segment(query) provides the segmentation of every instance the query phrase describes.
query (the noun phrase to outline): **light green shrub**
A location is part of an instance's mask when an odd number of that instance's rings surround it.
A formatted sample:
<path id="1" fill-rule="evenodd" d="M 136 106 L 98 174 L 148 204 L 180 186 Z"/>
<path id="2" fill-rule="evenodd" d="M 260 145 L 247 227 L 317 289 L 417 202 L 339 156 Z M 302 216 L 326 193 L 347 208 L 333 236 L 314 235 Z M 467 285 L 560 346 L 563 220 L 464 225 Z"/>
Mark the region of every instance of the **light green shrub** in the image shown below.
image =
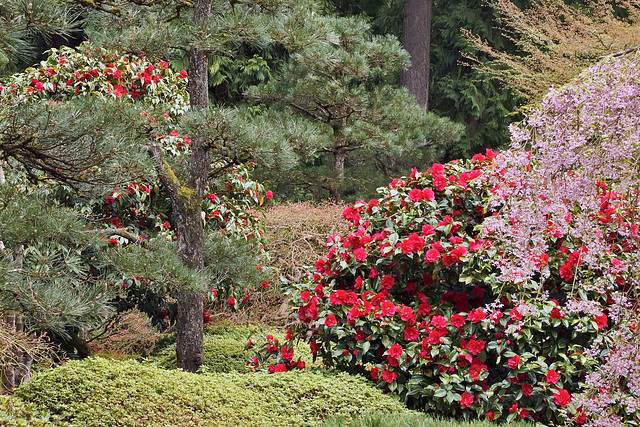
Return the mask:
<path id="1" fill-rule="evenodd" d="M 372 411 L 402 413 L 408 411 L 395 397 L 385 395 L 362 379 L 344 374 L 334 375 L 299 371 L 273 375 L 262 372 L 248 374 L 232 373 L 218 373 L 197 375 L 176 370 L 165 370 L 140 362 L 99 359 L 88 359 L 81 362 L 74 361 L 56 369 L 38 375 L 16 390 L 16 396 L 56 415 L 78 427 L 127 426 L 182 426 L 195 425 L 205 427 L 249 427 L 282 425 L 293 426 L 315 426 L 329 416 L 361 417 Z"/>
<path id="2" fill-rule="evenodd" d="M 69 424 L 60 421 L 58 416 L 53 416 L 47 412 L 36 408 L 35 404 L 24 402 L 14 397 L 0 395 L 0 426 L 11 427 L 61 427 Z"/>

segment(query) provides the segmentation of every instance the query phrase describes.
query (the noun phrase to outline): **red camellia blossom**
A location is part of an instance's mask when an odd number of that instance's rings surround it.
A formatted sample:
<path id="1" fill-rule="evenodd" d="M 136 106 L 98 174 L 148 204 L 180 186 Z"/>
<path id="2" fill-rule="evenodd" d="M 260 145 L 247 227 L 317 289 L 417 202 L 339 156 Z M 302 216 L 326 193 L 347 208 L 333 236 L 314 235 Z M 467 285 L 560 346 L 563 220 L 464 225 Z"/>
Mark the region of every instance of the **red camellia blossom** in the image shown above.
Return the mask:
<path id="1" fill-rule="evenodd" d="M 520 356 L 516 355 L 515 355 L 508 360 L 508 367 L 512 369 L 513 369 L 517 368 L 520 363 L 521 359 Z"/>
<path id="2" fill-rule="evenodd" d="M 231 297 L 230 297 L 227 302 L 228 302 L 228 305 L 232 307 L 235 307 L 236 303 L 236 302 L 235 298 Z"/>
<path id="3" fill-rule="evenodd" d="M 396 312 L 397 308 L 391 301 L 384 301 L 381 306 L 381 312 L 383 316 L 387 316 L 389 317 L 393 316 Z"/>
<path id="4" fill-rule="evenodd" d="M 382 375 L 383 380 L 390 384 L 397 379 L 397 375 L 396 373 L 391 371 L 385 370 Z"/>
<path id="5" fill-rule="evenodd" d="M 273 196 L 273 195 L 272 191 L 267 191 L 265 194 L 266 199 L 268 200 L 272 200 Z"/>
<path id="6" fill-rule="evenodd" d="M 483 341 L 470 340 L 467 344 L 467 349 L 474 355 L 478 355 L 482 352 L 485 347 L 485 342 Z"/>
<path id="7" fill-rule="evenodd" d="M 530 411 L 522 407 L 518 413 L 519 417 L 523 419 L 528 417 L 530 415 Z"/>
<path id="8" fill-rule="evenodd" d="M 285 364 L 284 363 L 280 363 L 275 366 L 275 368 L 274 372 L 287 372 L 287 369 Z"/>
<path id="9" fill-rule="evenodd" d="M 519 312 L 517 307 L 515 308 L 513 308 L 510 312 L 510 316 L 512 319 L 513 320 L 518 321 L 522 320 L 522 314 Z"/>
<path id="10" fill-rule="evenodd" d="M 570 403 L 572 399 L 570 394 L 567 390 L 563 389 L 560 389 L 558 393 L 554 393 L 554 400 L 555 404 L 559 406 L 564 408 L 565 407 Z"/>
<path id="11" fill-rule="evenodd" d="M 557 383 L 559 379 L 559 375 L 558 374 L 555 370 L 551 369 L 547 371 L 546 380 L 547 384 L 552 385 Z"/>
<path id="12" fill-rule="evenodd" d="M 429 237 L 434 235 L 435 234 L 435 230 L 431 225 L 427 224 L 422 226 L 422 232 L 425 237 Z"/>
<path id="13" fill-rule="evenodd" d="M 494 412 L 490 411 L 491 412 L 487 412 L 486 416 L 487 420 L 492 421 L 494 420 L 495 416 Z"/>
<path id="14" fill-rule="evenodd" d="M 460 328 L 464 327 L 465 323 L 465 320 L 463 316 L 458 314 L 456 314 L 451 317 L 450 321 L 451 325 L 455 327 Z"/>
<path id="15" fill-rule="evenodd" d="M 388 355 L 393 358 L 398 359 L 402 354 L 402 348 L 399 344 L 395 344 L 390 347 L 388 351 Z"/>
<path id="16" fill-rule="evenodd" d="M 407 237 L 401 244 L 402 251 L 407 254 L 412 253 L 416 253 L 423 250 L 425 242 L 424 239 L 419 236 L 415 233 L 413 233 Z"/>
<path id="17" fill-rule="evenodd" d="M 429 264 L 434 262 L 438 260 L 440 253 L 439 251 L 433 248 L 427 251 L 425 255 L 425 262 Z"/>
<path id="18" fill-rule="evenodd" d="M 523 395 L 528 397 L 531 396 L 531 395 L 533 391 L 533 386 L 529 384 L 523 384 L 522 387 L 522 391 Z"/>
<path id="19" fill-rule="evenodd" d="M 485 319 L 487 314 L 484 310 L 480 309 L 478 309 L 471 311 L 467 316 L 467 320 L 468 320 L 473 323 L 478 323 Z"/>
<path id="20" fill-rule="evenodd" d="M 443 317 L 438 315 L 433 317 L 430 322 L 435 328 L 440 329 L 446 328 L 448 323 L 446 318 Z"/>
<path id="21" fill-rule="evenodd" d="M 381 283 L 381 285 L 382 289 L 388 291 L 392 288 L 395 283 L 395 279 L 391 276 L 390 275 L 386 275 L 382 278 Z"/>
<path id="22" fill-rule="evenodd" d="M 405 327 L 404 336 L 405 340 L 412 342 L 417 340 L 419 336 L 419 332 L 418 332 L 417 328 L 410 326 L 406 328 Z"/>
<path id="23" fill-rule="evenodd" d="M 288 346 L 286 345 L 281 348 L 281 354 L 284 360 L 288 362 L 290 362 L 293 358 L 294 353 L 294 349 L 292 348 L 288 348 Z"/>
<path id="24" fill-rule="evenodd" d="M 301 360 L 300 359 L 297 363 L 297 368 L 300 370 L 304 370 L 306 366 L 306 365 L 305 361 Z"/>
<path id="25" fill-rule="evenodd" d="M 370 373 L 371 376 L 374 381 L 378 381 L 379 377 L 379 369 L 375 367 L 372 367 Z"/>
<path id="26" fill-rule="evenodd" d="M 334 315 L 330 315 L 328 316 L 327 316 L 324 323 L 325 325 L 326 326 L 330 328 L 336 325 L 336 319 Z"/>
<path id="27" fill-rule="evenodd" d="M 464 392 L 463 394 L 462 392 L 460 403 L 463 408 L 470 408 L 473 403 L 474 399 L 472 395 L 466 392 Z"/>
<path id="28" fill-rule="evenodd" d="M 356 260 L 357 261 L 362 262 L 366 260 L 367 256 L 366 251 L 365 252 L 364 248 L 357 248 L 359 249 L 355 249 L 353 253 Z"/>
<path id="29" fill-rule="evenodd" d="M 606 314 L 602 313 L 603 314 L 594 317 L 594 320 L 596 323 L 599 331 L 603 330 L 607 325 L 608 318 L 607 318 Z"/>
<path id="30" fill-rule="evenodd" d="M 303 302 L 307 302 L 309 301 L 311 297 L 309 291 L 308 291 L 304 290 L 306 291 L 301 292 L 300 296 L 300 300 Z"/>

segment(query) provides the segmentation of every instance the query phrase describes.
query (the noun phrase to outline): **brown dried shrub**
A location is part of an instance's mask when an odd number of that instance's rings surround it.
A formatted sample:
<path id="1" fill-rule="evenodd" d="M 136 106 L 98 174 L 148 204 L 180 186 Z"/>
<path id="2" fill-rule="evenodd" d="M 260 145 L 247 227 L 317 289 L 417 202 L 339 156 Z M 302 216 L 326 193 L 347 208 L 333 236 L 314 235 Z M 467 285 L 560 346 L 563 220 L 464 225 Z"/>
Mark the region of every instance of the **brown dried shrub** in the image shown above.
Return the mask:
<path id="1" fill-rule="evenodd" d="M 314 204 L 310 202 L 298 202 L 269 208 L 265 213 L 264 225 L 266 230 L 264 236 L 265 247 L 271 257 L 271 265 L 279 269 L 281 276 L 292 282 L 297 282 L 301 280 L 308 267 L 313 265 L 317 260 L 326 255 L 326 240 L 330 235 L 344 233 L 348 228 L 348 223 L 341 217 L 345 206 L 340 204 Z"/>

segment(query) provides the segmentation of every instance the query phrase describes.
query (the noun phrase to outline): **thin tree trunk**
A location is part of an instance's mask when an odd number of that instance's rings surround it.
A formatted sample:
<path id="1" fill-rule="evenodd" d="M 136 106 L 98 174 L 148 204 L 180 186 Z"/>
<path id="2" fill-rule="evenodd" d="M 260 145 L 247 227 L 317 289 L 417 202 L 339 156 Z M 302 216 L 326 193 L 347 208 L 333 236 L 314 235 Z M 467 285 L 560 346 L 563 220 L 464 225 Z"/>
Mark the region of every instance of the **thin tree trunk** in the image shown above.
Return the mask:
<path id="1" fill-rule="evenodd" d="M 201 217 L 201 205 L 211 161 L 210 153 L 203 139 L 195 137 L 192 141 L 192 150 L 186 185 L 171 197 L 176 220 L 178 251 L 184 263 L 194 269 L 202 269 L 204 265 L 204 229 Z M 176 327 L 177 335 L 176 355 L 178 367 L 190 372 L 196 372 L 203 363 L 203 295 L 197 291 L 185 287 L 178 292 L 178 311 Z M 207 112 L 209 108 L 207 64 L 208 58 L 206 52 L 193 47 L 188 53 L 189 67 L 189 86 L 191 109 Z M 211 8 L 211 0 L 196 0 L 194 7 L 194 25 L 202 25 L 207 21 Z"/>
<path id="2" fill-rule="evenodd" d="M 430 39 L 431 23 L 433 0 L 406 0 L 404 8 L 403 29 L 403 46 L 409 53 L 411 57 L 411 66 L 406 70 L 401 73 L 401 85 L 407 88 L 416 98 L 418 103 L 426 109 L 428 109 L 428 104 L 430 53 Z"/>
<path id="3" fill-rule="evenodd" d="M 346 152 L 340 150 L 333 153 L 333 162 L 332 167 L 335 174 L 336 180 L 333 184 L 330 193 L 330 198 L 332 202 L 337 203 L 341 202 L 341 194 L 344 187 L 344 169 L 346 154 Z"/>

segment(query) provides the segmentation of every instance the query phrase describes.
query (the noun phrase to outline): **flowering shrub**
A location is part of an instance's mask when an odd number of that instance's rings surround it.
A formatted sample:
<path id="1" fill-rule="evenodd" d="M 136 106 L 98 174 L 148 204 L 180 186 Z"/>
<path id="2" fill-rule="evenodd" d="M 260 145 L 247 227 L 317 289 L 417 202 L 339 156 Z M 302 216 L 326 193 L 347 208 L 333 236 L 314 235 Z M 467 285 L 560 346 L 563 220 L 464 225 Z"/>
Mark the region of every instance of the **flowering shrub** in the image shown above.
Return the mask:
<path id="1" fill-rule="evenodd" d="M 14 75 L 0 85 L 0 97 L 16 97 L 23 101 L 62 102 L 78 97 L 91 96 L 118 99 L 142 105 L 156 113 L 142 112 L 141 117 L 150 123 L 156 131 L 152 136 L 172 161 L 181 162 L 190 152 L 191 139 L 177 130 L 179 117 L 189 109 L 187 72 L 174 73 L 165 61 L 150 62 L 144 58 L 96 48 L 88 42 L 75 49 L 64 47 L 59 50 L 53 49 L 48 52 L 49 56 L 39 66 Z M 94 215 L 103 219 L 106 239 L 111 247 L 125 247 L 132 242 L 147 241 L 158 238 L 175 240 L 175 230 L 169 199 L 165 197 L 159 180 L 142 178 L 122 188 L 114 189 L 100 199 L 87 199 L 58 188 L 58 194 L 67 204 L 86 214 Z M 254 165 L 238 165 L 218 168 L 223 172 L 207 190 L 201 207 L 203 219 L 210 230 L 220 232 L 232 245 L 235 239 L 251 242 L 259 260 L 256 269 L 261 272 L 267 257 L 261 245 L 262 227 L 254 210 L 267 206 L 273 195 L 259 183 L 250 179 L 250 173 Z M 165 294 L 173 292 L 166 284 L 152 282 L 153 278 L 124 278 L 122 285 L 123 295 L 118 299 L 119 309 L 137 307 L 152 316 L 155 324 L 167 325 L 175 313 L 158 294 L 146 290 L 148 284 Z M 210 300 L 219 301 L 236 309 L 249 300 L 244 284 L 235 283 L 224 274 L 217 283 L 211 283 Z M 203 312 L 203 322 L 211 318 Z"/>
<path id="2" fill-rule="evenodd" d="M 525 280 L 504 280 L 498 267 L 505 262 L 505 255 L 495 245 L 500 236 L 483 225 L 486 217 L 492 218 L 498 207 L 490 208 L 490 199 L 506 171 L 495 163 L 500 156 L 490 151 L 469 161 L 434 165 L 423 174 L 414 169 L 410 177 L 393 180 L 378 199 L 359 203 L 344 210 L 343 216 L 353 224 L 348 234 L 329 237 L 327 257 L 318 260 L 307 282 L 290 287 L 291 301 L 303 326 L 288 337 L 308 339 L 314 356 L 321 357 L 326 365 L 367 376 L 380 386 L 400 394 L 410 405 L 454 416 L 473 416 L 496 420 L 531 419 L 542 422 L 558 422 L 572 417 L 579 425 L 585 422 L 584 413 L 572 400 L 587 372 L 592 372 L 611 350 L 611 340 L 603 334 L 612 327 L 616 313 L 606 310 L 622 298 L 612 290 L 606 293 L 587 285 L 602 278 L 604 273 L 595 274 L 582 261 L 587 251 L 579 239 L 563 234 L 551 223 L 544 235 L 547 251 L 529 253 L 529 258 L 545 273 Z M 611 268 L 605 273 L 624 285 L 626 274 L 623 249 L 612 244 L 608 255 Z M 288 340 L 265 349 L 277 362 L 292 367 Z M 611 197 L 604 183 L 599 198 Z"/>
<path id="3" fill-rule="evenodd" d="M 67 47 L 49 50 L 49 57 L 36 68 L 28 68 L 25 72 L 13 75 L 0 87 L 0 91 L 29 99 L 36 99 L 61 101 L 77 95 L 91 94 L 97 96 L 127 99 L 132 102 L 139 99 L 152 106 L 161 106 L 173 115 L 185 113 L 189 107 L 186 72 L 174 73 L 163 60 L 154 65 L 142 58 L 131 55 L 123 56 L 117 53 L 94 47 L 87 42 L 74 49 Z"/>

